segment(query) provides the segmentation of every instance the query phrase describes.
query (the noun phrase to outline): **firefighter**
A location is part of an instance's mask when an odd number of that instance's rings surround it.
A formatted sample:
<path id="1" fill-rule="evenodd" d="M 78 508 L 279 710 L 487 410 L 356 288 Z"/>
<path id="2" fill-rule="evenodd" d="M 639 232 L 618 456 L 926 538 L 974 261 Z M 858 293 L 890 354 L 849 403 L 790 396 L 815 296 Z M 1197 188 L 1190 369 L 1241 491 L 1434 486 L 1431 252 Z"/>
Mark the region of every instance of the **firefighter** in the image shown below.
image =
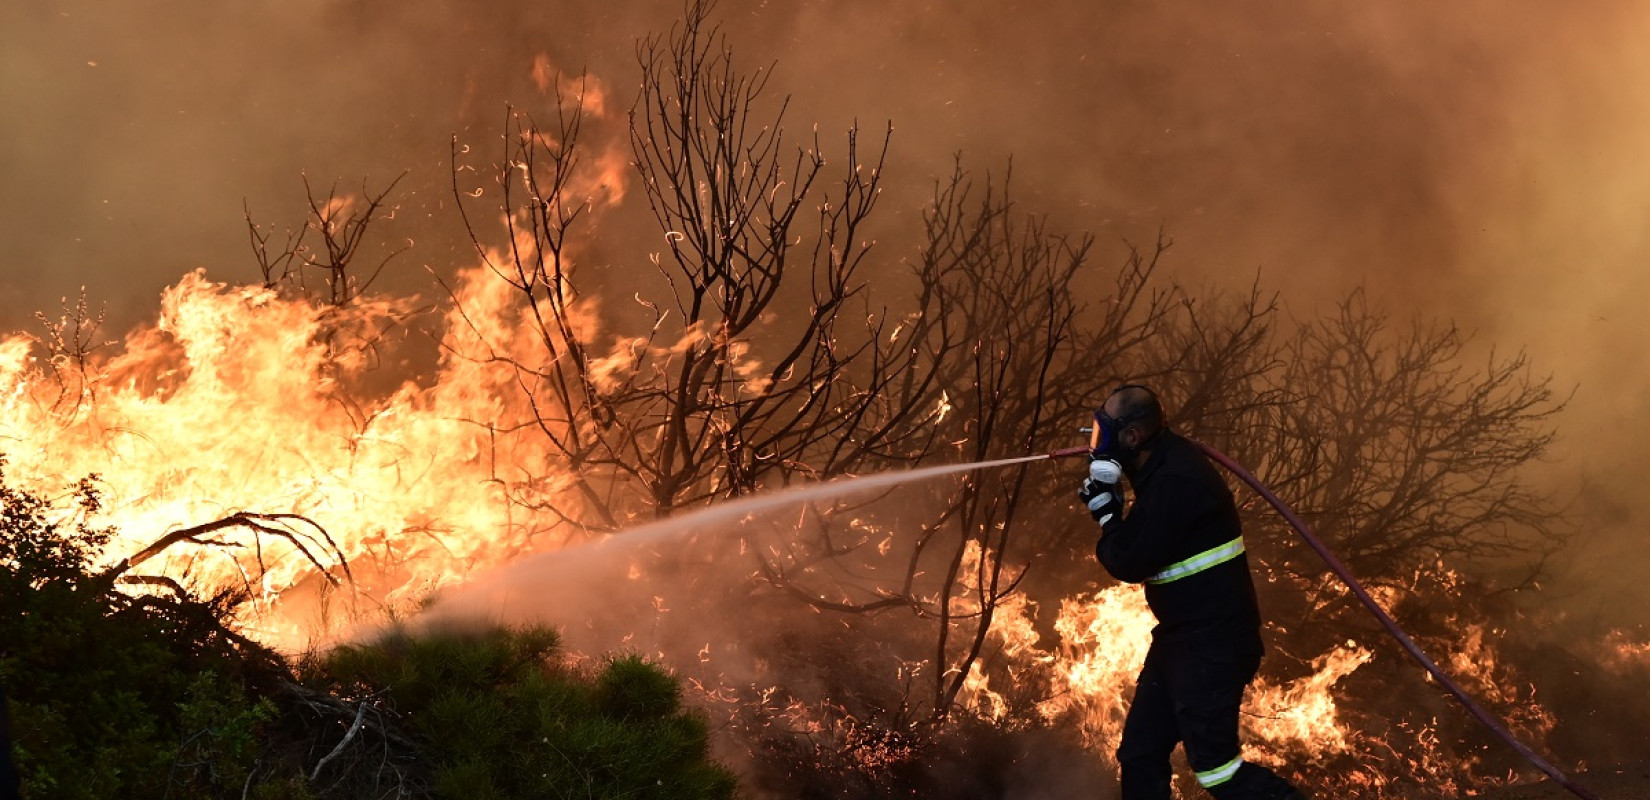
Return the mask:
<path id="1" fill-rule="evenodd" d="M 1144 584 L 1145 597 L 1157 621 L 1117 751 L 1123 800 L 1168 800 L 1171 796 L 1171 752 L 1180 743 L 1200 785 L 1218 800 L 1305 800 L 1297 789 L 1270 770 L 1241 759 L 1239 739 L 1239 713 L 1244 690 L 1256 674 L 1261 658 L 1260 617 L 1233 494 L 1197 446 L 1167 428 L 1159 398 L 1146 386 L 1128 385 L 1118 388 L 1095 413 L 1095 444 L 1088 477 L 1078 494 L 1102 529 L 1096 550 L 1099 561 L 1116 580 Z M 1135 494 L 1125 513 L 1123 475 Z"/>

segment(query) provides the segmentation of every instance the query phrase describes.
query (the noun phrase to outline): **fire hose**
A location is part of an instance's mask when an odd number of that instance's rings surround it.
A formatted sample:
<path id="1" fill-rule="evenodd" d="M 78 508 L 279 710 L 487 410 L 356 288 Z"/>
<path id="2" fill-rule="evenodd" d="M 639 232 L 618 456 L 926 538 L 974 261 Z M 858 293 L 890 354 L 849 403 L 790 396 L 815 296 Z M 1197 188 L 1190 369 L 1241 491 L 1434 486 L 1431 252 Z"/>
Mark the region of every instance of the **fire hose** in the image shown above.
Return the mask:
<path id="1" fill-rule="evenodd" d="M 1251 487 L 1275 509 L 1279 514 L 1322 559 L 1399 644 L 1476 719 L 1530 763 L 1568 791 L 1585 800 L 1600 800 L 1595 794 L 1578 784 L 1559 769 L 1522 742 L 1497 718 L 1473 699 L 1465 690 L 1442 670 L 1374 599 L 1338 558 L 1312 531 L 1293 509 L 1243 466 L 1214 447 L 1194 439 L 1188 439 L 1204 453 Z M 1049 459 L 1090 454 L 1090 447 L 1075 447 L 1049 452 Z"/>

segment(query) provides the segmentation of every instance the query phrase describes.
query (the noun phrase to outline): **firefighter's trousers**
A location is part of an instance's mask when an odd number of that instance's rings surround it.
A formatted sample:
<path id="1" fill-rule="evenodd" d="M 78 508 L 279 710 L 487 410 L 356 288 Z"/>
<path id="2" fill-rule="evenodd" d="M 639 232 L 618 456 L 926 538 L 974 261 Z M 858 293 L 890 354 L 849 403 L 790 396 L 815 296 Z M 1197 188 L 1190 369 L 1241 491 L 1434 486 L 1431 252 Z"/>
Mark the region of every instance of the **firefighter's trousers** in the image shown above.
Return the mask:
<path id="1" fill-rule="evenodd" d="M 1184 746 L 1188 760 L 1201 785 L 1218 800 L 1280 800 L 1303 797 L 1291 784 L 1264 767 L 1241 760 L 1238 717 L 1245 688 L 1257 673 L 1260 655 L 1237 654 L 1205 647 L 1162 646 L 1154 641 L 1138 679 L 1135 695 L 1127 715 L 1117 756 L 1121 767 L 1122 800 L 1170 800 L 1172 771 L 1169 757 L 1177 744 Z"/>

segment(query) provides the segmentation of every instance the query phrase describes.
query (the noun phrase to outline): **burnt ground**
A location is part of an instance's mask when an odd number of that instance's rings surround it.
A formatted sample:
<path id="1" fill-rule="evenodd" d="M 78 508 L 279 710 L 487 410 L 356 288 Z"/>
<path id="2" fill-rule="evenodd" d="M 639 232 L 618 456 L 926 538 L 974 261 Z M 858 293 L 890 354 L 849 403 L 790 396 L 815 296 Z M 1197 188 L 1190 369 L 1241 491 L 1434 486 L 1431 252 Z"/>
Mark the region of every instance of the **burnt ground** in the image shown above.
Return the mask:
<path id="1" fill-rule="evenodd" d="M 1602 800 L 1650 800 L 1650 753 L 1643 760 L 1635 763 L 1609 767 L 1595 767 L 1587 772 L 1571 774 L 1573 781 Z M 1545 781 L 1496 789 L 1474 796 L 1486 800 L 1576 800 L 1579 796 L 1551 781 Z"/>

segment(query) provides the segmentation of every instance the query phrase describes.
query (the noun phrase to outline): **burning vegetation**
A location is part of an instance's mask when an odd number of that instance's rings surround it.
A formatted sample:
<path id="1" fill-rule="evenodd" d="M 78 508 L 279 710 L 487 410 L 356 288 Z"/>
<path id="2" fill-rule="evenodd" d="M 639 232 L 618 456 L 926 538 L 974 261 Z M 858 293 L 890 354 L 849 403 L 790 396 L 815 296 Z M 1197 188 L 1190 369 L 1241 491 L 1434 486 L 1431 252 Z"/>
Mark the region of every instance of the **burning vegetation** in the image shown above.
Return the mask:
<path id="1" fill-rule="evenodd" d="M 881 217 L 890 130 L 792 142 L 766 70 L 745 71 L 699 3 L 671 33 L 639 43 L 640 93 L 625 116 L 598 77 L 566 78 L 535 62 L 542 106 L 513 112 L 497 153 L 454 140 L 451 191 L 475 258 L 438 273 L 435 301 L 376 293 L 362 255 L 374 221 L 394 209 L 393 190 L 313 200 L 307 222 L 284 239 L 250 222 L 261 282 L 231 286 L 188 274 L 163 295 L 158 320 L 107 347 L 86 308 L 0 343 L 0 409 L 9 478 L 45 495 L 94 474 L 110 535 L 104 574 L 136 592 L 235 591 L 227 631 L 290 652 L 355 640 L 390 617 L 548 625 L 578 654 L 635 653 L 670 669 L 752 797 L 1034 797 L 1102 788 L 1152 620 L 1135 588 L 1102 584 L 1091 553 L 1095 533 L 1072 502 L 1073 477 L 1041 464 L 832 497 L 705 528 L 685 512 L 799 484 L 923 465 L 1026 455 L 1068 445 L 1093 401 L 1123 379 L 1150 380 L 1169 401 L 1175 427 L 1236 455 L 1285 495 L 1430 650 L 1531 742 L 1575 742 L 1529 663 L 1506 657 L 1511 631 L 1532 628 L 1514 599 L 1569 535 L 1553 500 L 1520 471 L 1546 451 L 1562 401 L 1519 355 L 1462 367 L 1468 341 L 1454 328 L 1396 325 L 1355 293 L 1322 319 L 1289 320 L 1263 287 L 1242 295 L 1199 295 L 1165 276 L 1166 239 L 1112 256 L 1015 208 L 1007 175 L 979 178 L 959 160 L 917 219 Z M 1259 503 L 1245 510 L 1273 648 L 1245 709 L 1249 757 L 1323 796 L 1450 797 L 1529 776 L 1424 682 Z M 336 727 L 390 710 L 332 662 L 330 683 L 297 703 Z M 1644 638 L 1623 634 L 1598 642 L 1605 669 L 1644 672 Z M 312 785 L 325 796 L 345 796 L 366 779 Z M 636 242 L 615 240 L 642 215 L 652 234 Z M 404 783 L 404 794 L 464 792 Z M 669 534 L 625 538 L 646 522 Z"/>

